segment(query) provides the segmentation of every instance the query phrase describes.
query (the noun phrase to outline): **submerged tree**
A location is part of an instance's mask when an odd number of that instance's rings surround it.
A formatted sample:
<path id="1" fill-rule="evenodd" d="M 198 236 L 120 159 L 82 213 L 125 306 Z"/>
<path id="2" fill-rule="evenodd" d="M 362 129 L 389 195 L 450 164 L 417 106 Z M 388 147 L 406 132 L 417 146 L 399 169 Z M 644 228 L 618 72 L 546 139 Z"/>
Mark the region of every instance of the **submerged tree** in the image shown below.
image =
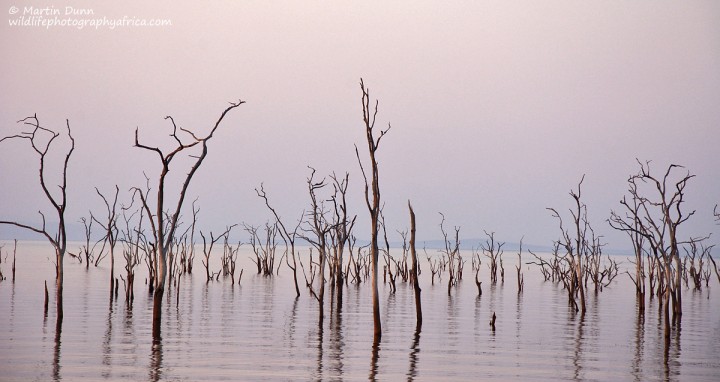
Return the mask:
<path id="1" fill-rule="evenodd" d="M 66 120 L 67 135 L 70 144 L 64 154 L 60 179 L 57 185 L 59 191 L 51 191 L 47 183 L 49 176 L 46 171 L 49 160 L 48 156 L 51 148 L 56 143 L 60 133 L 41 126 L 36 114 L 31 117 L 25 118 L 17 122 L 30 127 L 31 130 L 0 139 L 0 142 L 12 139 L 25 139 L 29 141 L 32 149 L 39 155 L 39 177 L 41 188 L 48 201 L 52 204 L 54 211 L 57 215 L 58 222 L 55 234 L 51 235 L 46 225 L 46 218 L 42 211 L 38 211 L 42 219 L 42 223 L 39 227 L 13 221 L 0 221 L 0 224 L 13 225 L 43 235 L 51 244 L 55 251 L 57 312 L 59 326 L 63 315 L 62 302 L 63 280 L 63 260 L 67 246 L 67 239 L 65 221 L 65 213 L 67 205 L 67 173 L 69 160 L 75 148 L 75 142 L 72 136 L 69 121 Z"/>
<path id="2" fill-rule="evenodd" d="M 343 271 L 343 260 L 345 248 L 349 243 L 357 216 L 356 214 L 350 218 L 348 214 L 346 195 L 349 183 L 349 173 L 346 172 L 344 177 L 339 179 L 333 172 L 332 176 L 334 193 L 331 198 L 334 207 L 333 222 L 333 228 L 330 232 L 332 251 L 331 276 L 331 286 L 337 287 L 336 299 L 338 307 L 342 306 L 344 276 Z"/>
<path id="3" fill-rule="evenodd" d="M 411 271 L 411 278 L 414 291 L 416 310 L 416 333 L 419 333 L 422 323 L 421 291 L 418 278 L 418 266 L 415 243 L 416 241 L 415 233 L 416 235 L 415 213 L 409 200 L 408 205 L 409 210 L 411 227 L 410 230 L 410 251 L 412 264 Z"/>
<path id="4" fill-rule="evenodd" d="M 300 293 L 297 278 L 297 264 L 295 243 L 298 236 L 298 231 L 303 218 L 299 219 L 292 232 L 287 229 L 282 220 L 274 208 L 270 205 L 269 200 L 262 184 L 261 183 L 260 190 L 255 189 L 257 195 L 263 199 L 267 207 L 272 213 L 275 218 L 281 237 L 285 243 L 287 249 L 289 245 L 290 254 L 288 257 L 286 253 L 285 259 L 287 266 L 292 270 L 294 283 L 296 294 L 296 298 L 300 298 Z M 301 217 L 305 215 L 305 211 L 303 211 Z"/>
<path id="5" fill-rule="evenodd" d="M 564 247 L 566 251 L 566 260 L 568 263 L 569 271 L 562 279 L 568 291 L 569 303 L 574 307 L 576 311 L 580 310 L 583 316 L 586 311 L 586 303 L 583 279 L 586 269 L 582 262 L 583 256 L 589 252 L 589 243 L 587 236 L 590 226 L 587 216 L 587 207 L 581 200 L 581 187 L 584 180 L 584 174 L 578 185 L 577 193 L 571 189 L 570 194 L 575 202 L 574 208 L 569 209 L 572 217 L 572 221 L 574 232 L 572 233 L 564 227 L 562 218 L 558 211 L 553 208 L 547 208 L 558 219 L 561 236 L 557 244 Z M 578 297 L 580 301 L 579 309 L 577 301 Z"/>
<path id="6" fill-rule="evenodd" d="M 615 211 L 611 211 L 611 216 L 608 221 L 611 227 L 617 230 L 626 232 L 630 238 L 635 256 L 635 277 L 628 273 L 635 286 L 638 303 L 638 313 L 643 315 L 645 308 L 645 292 L 646 294 L 645 281 L 646 277 L 645 273 L 644 250 L 644 237 L 640 232 L 641 224 L 639 220 L 641 206 L 637 198 L 632 198 L 630 202 L 625 195 L 620 203 L 628 210 L 624 216 L 618 215 Z M 637 194 L 637 184 L 634 182 L 629 182 L 629 191 L 631 195 Z"/>
<path id="7" fill-rule="evenodd" d="M 135 134 L 135 146 L 157 154 L 162 166 L 157 185 L 157 194 L 155 202 L 155 213 L 151 211 L 151 202 L 138 187 L 134 189 L 139 195 L 148 218 L 154 242 L 157 259 L 155 265 L 156 275 L 153 304 L 153 337 L 157 339 L 160 337 L 161 308 L 167 275 L 167 265 L 168 253 L 171 248 L 188 187 L 194 175 L 204 160 L 208 152 L 208 143 L 228 112 L 244 103 L 244 101 L 239 101 L 231 104 L 222 113 L 210 131 L 206 136 L 199 136 L 189 130 L 177 126 L 172 117 L 168 116 L 165 119 L 170 121 L 173 127 L 171 136 L 174 141 L 174 149 L 166 150 L 140 143 L 137 128 Z M 166 212 L 165 201 L 166 193 L 165 186 L 171 163 L 177 155 L 198 146 L 201 152 L 187 155 L 195 160 L 182 182 L 177 201 L 168 215 Z M 180 132 L 185 133 L 185 137 L 181 138 Z"/>
<path id="8" fill-rule="evenodd" d="M 664 277 L 663 300 L 663 312 L 665 320 L 665 339 L 670 337 L 670 325 L 669 302 L 673 302 L 672 322 L 680 321 L 682 314 L 682 299 L 681 290 L 682 264 L 680 260 L 680 245 L 686 243 L 678 238 L 678 227 L 693 215 L 695 211 L 687 213 L 683 211 L 685 188 L 694 175 L 688 172 L 676 177 L 672 170 L 684 168 L 674 164 L 670 164 L 662 177 L 655 176 L 651 171 L 650 162 L 639 162 L 639 172 L 628 179 L 631 203 L 625 198 L 620 202 L 625 208 L 625 217 L 613 213 L 612 224 L 617 229 L 642 236 L 647 243 L 654 258 L 660 265 L 660 269 Z"/>
<path id="9" fill-rule="evenodd" d="M 308 190 L 311 201 L 310 209 L 307 214 L 307 228 L 304 228 L 302 238 L 308 242 L 318 251 L 319 271 L 319 288 L 317 292 L 311 289 L 311 293 L 315 296 L 319 304 L 319 324 L 322 328 L 324 316 L 325 271 L 328 248 L 327 239 L 329 234 L 334 227 L 326 218 L 326 212 L 323 201 L 318 201 L 317 192 L 327 185 L 324 179 L 317 181 L 314 180 L 315 169 L 311 168 L 311 174 L 307 179 Z"/>
<path id="10" fill-rule="evenodd" d="M 381 140 L 391 128 L 390 123 L 386 130 L 380 130 L 379 136 L 375 137 L 375 125 L 379 102 L 376 99 L 373 111 L 371 110 L 369 90 L 365 86 L 361 78 L 360 84 L 362 95 L 362 104 L 363 118 L 367 140 L 370 163 L 370 181 L 363 165 L 357 146 L 355 146 L 356 155 L 363 175 L 365 187 L 364 189 L 366 204 L 370 214 L 371 234 L 370 254 L 371 258 L 372 274 L 372 301 L 373 307 L 374 341 L 376 345 L 380 342 L 382 334 L 380 315 L 378 287 L 377 283 L 379 250 L 378 245 L 380 206 L 380 198 L 379 175 L 376 153 L 379 147 Z"/>

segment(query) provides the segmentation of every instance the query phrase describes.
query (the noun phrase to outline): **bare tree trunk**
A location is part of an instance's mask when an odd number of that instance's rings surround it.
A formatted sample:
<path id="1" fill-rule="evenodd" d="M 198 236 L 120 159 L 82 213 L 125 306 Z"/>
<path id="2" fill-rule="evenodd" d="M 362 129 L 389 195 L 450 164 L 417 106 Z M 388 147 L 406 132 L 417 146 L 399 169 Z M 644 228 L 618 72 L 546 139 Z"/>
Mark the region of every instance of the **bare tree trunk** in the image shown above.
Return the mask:
<path id="1" fill-rule="evenodd" d="M 417 334 L 422 326 L 422 322 L 421 291 L 418 279 L 417 258 L 415 245 L 416 239 L 415 235 L 416 233 L 415 214 L 409 200 L 408 202 L 408 207 L 409 209 L 411 226 L 410 231 L 410 249 L 412 265 L 411 270 L 411 277 L 414 290 L 416 310 L 416 332 Z"/>
<path id="2" fill-rule="evenodd" d="M 371 111 L 369 89 L 366 89 L 361 78 L 360 84 L 362 93 L 362 102 L 363 116 L 370 160 L 372 181 L 368 182 L 368 177 L 362 164 L 357 146 L 355 147 L 356 151 L 356 155 L 362 171 L 365 182 L 365 199 L 370 214 L 371 226 L 371 241 L 370 250 L 372 278 L 371 277 L 372 287 L 373 321 L 374 325 L 374 344 L 378 345 L 382 336 L 379 301 L 378 284 L 378 262 L 379 258 L 378 237 L 379 232 L 378 228 L 380 213 L 380 195 L 378 165 L 375 155 L 381 140 L 392 127 L 388 124 L 388 129 L 380 131 L 380 135 L 376 138 L 374 135 L 374 129 L 378 107 L 378 102 L 376 99 L 374 111 Z M 370 185 L 372 188 L 372 202 L 370 196 Z"/>
<path id="3" fill-rule="evenodd" d="M 161 161 L 162 167 L 158 182 L 156 206 L 155 215 L 151 213 L 149 202 L 145 196 L 138 188 L 133 188 L 139 195 L 150 222 L 153 235 L 155 251 L 157 258 L 155 262 L 156 274 L 153 307 L 153 339 L 160 339 L 160 331 L 162 298 L 164 293 L 167 276 L 167 256 L 172 244 L 186 193 L 192 178 L 206 157 L 208 150 L 208 143 L 228 112 L 244 103 L 244 101 L 230 104 L 222 113 L 208 134 L 203 137 L 199 137 L 194 133 L 176 125 L 172 117 L 165 117 L 172 123 L 173 129 L 171 136 L 177 145 L 171 152 L 165 152 L 159 148 L 145 145 L 140 143 L 137 128 L 135 134 L 135 146 L 157 154 Z M 181 152 L 199 145 L 201 152 L 190 156 L 195 162 L 185 177 L 179 192 L 178 199 L 172 214 L 168 214 L 166 222 L 164 201 L 165 197 L 165 181 L 170 169 L 170 162 Z M 184 143 L 178 134 L 178 129 L 189 137 L 190 143 Z"/>
<path id="4" fill-rule="evenodd" d="M 32 131 L 22 133 L 0 139 L 0 142 L 10 139 L 28 139 L 33 150 L 39 155 L 40 162 L 39 171 L 39 177 L 41 188 L 57 214 L 58 222 L 56 235 L 50 235 L 46 228 L 45 215 L 39 212 L 42 218 L 42 226 L 38 228 L 12 221 L 0 221 L 0 224 L 12 225 L 41 234 L 50 242 L 55 250 L 56 258 L 56 291 L 58 315 L 58 326 L 62 324 L 63 259 L 66 251 L 67 241 L 65 222 L 65 212 L 67 205 L 67 173 L 69 160 L 75 148 L 75 142 L 72 136 L 69 121 L 66 119 L 67 136 L 70 142 L 70 146 L 64 156 L 61 179 L 57 186 L 60 191 L 59 197 L 55 191 L 51 192 L 46 183 L 45 165 L 48 153 L 53 143 L 61 134 L 40 126 L 37 115 L 17 121 L 31 127 Z M 51 135 L 43 141 L 42 135 Z"/>

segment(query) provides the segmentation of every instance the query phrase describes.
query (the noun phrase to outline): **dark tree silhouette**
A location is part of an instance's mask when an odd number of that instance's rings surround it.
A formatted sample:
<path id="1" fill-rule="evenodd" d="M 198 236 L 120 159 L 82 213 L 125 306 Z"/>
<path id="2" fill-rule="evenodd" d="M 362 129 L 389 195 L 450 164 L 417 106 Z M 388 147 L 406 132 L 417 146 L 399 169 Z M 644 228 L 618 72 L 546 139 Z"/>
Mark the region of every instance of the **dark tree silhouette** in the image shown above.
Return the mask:
<path id="1" fill-rule="evenodd" d="M 155 263 L 156 273 L 153 307 L 153 338 L 160 339 L 161 308 L 167 275 L 167 264 L 168 254 L 172 245 L 187 190 L 194 175 L 203 162 L 208 152 L 208 143 L 229 111 L 243 104 L 244 100 L 231 104 L 222 113 L 210 131 L 206 136 L 199 136 L 189 130 L 177 126 L 172 117 L 168 116 L 165 119 L 170 121 L 173 127 L 171 136 L 174 141 L 175 146 L 172 150 L 164 151 L 157 147 L 149 146 L 140 142 L 137 128 L 135 134 L 135 147 L 143 149 L 157 154 L 162 166 L 157 185 L 157 194 L 155 202 L 155 213 L 151 209 L 150 202 L 139 188 L 134 188 L 135 192 L 139 195 L 149 221 L 158 262 Z M 177 155 L 199 146 L 200 152 L 188 156 L 194 159 L 192 166 L 185 176 L 178 194 L 178 199 L 171 212 L 167 214 L 165 203 L 166 191 L 165 186 L 171 163 Z M 180 132 L 184 133 L 188 137 L 180 138 Z"/>
<path id="2" fill-rule="evenodd" d="M 62 173 L 57 187 L 59 191 L 51 191 L 47 183 L 47 169 L 50 150 L 58 140 L 60 133 L 41 126 L 36 114 L 18 121 L 31 129 L 30 130 L 0 139 L 0 142 L 15 139 L 24 139 L 30 142 L 31 147 L 39 157 L 39 179 L 41 188 L 47 199 L 52 205 L 58 219 L 57 228 L 53 236 L 48 230 L 44 213 L 38 210 L 42 220 L 40 227 L 13 221 L 0 220 L 0 224 L 13 225 L 43 235 L 51 244 L 55 251 L 57 312 L 58 316 L 58 326 L 62 319 L 63 314 L 62 303 L 63 279 L 63 261 L 67 246 L 67 241 L 65 221 L 65 213 L 67 205 L 67 176 L 69 160 L 75 148 L 75 142 L 72 136 L 69 121 L 66 121 L 67 136 L 71 145 L 64 153 L 64 158 L 62 164 Z"/>
<path id="3" fill-rule="evenodd" d="M 685 196 L 685 189 L 689 180 L 696 176 L 687 172 L 683 175 L 675 176 L 672 171 L 684 167 L 674 164 L 670 164 L 662 177 L 657 177 L 651 171 L 650 162 L 641 163 L 638 159 L 639 171 L 628 179 L 631 202 L 624 198 L 620 203 L 625 209 L 624 217 L 613 212 L 611 222 L 614 228 L 642 236 L 658 264 L 664 277 L 663 300 L 663 308 L 666 341 L 670 336 L 670 324 L 669 301 L 673 302 L 672 321 L 680 321 L 682 314 L 682 298 L 681 289 L 682 266 L 679 247 L 688 241 L 680 241 L 678 237 L 678 227 L 692 216 L 695 211 L 687 213 L 682 209 Z"/>
<path id="4" fill-rule="evenodd" d="M 410 251 L 412 264 L 411 271 L 411 278 L 414 290 L 416 310 L 416 337 L 419 337 L 419 332 L 422 325 L 422 320 L 421 291 L 418 278 L 418 265 L 415 242 L 416 244 L 416 222 L 415 213 L 409 200 L 408 205 L 410 217 Z"/>
<path id="5" fill-rule="evenodd" d="M 379 136 L 375 136 L 375 125 L 378 108 L 378 102 L 376 99 L 374 109 L 371 110 L 369 90 L 365 86 L 362 78 L 360 84 L 362 95 L 362 104 L 363 118 L 367 141 L 370 163 L 370 181 L 363 166 L 357 146 L 355 146 L 356 155 L 363 175 L 365 187 L 365 200 L 370 214 L 371 234 L 371 242 L 370 249 L 372 272 L 372 296 L 374 331 L 374 344 L 379 344 L 382 334 L 380 315 L 378 287 L 377 281 L 379 251 L 378 244 L 380 209 L 380 198 L 379 173 L 376 153 L 379 147 L 381 140 L 391 128 L 390 123 L 386 130 L 380 130 Z"/>
<path id="6" fill-rule="evenodd" d="M 269 200 L 262 184 L 261 183 L 260 190 L 255 190 L 259 197 L 263 199 L 267 207 L 273 214 L 279 227 L 280 234 L 287 247 L 289 243 L 290 256 L 285 256 L 286 263 L 293 272 L 293 277 L 296 293 L 296 298 L 300 298 L 300 293 L 297 278 L 297 263 L 295 245 L 296 240 L 298 236 L 298 231 L 303 218 L 299 219 L 292 232 L 288 231 L 282 220 L 274 208 L 270 205 Z M 305 215 L 305 211 L 303 211 L 301 217 Z M 290 262 L 292 259 L 292 265 Z"/>

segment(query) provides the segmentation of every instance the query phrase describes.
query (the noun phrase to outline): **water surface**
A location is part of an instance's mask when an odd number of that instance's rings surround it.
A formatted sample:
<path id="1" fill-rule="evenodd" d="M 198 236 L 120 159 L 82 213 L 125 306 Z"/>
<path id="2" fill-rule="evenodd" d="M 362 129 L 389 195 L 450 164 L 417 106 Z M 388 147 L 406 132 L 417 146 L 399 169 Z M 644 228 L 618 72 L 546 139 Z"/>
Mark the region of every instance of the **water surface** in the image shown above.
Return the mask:
<path id="1" fill-rule="evenodd" d="M 569 310 L 565 292 L 559 285 L 544 281 L 537 267 L 524 265 L 525 289 L 518 295 L 514 265 L 517 256 L 506 255 L 506 282 L 490 286 L 488 268 L 482 264 L 483 296 L 479 296 L 468 265 L 465 278 L 448 296 L 445 277 L 431 286 L 428 263 L 423 258 L 421 282 L 424 321 L 421 332 L 416 332 L 414 298 L 411 286 L 398 282 L 396 293 L 391 295 L 389 285 L 380 284 L 383 337 L 379 348 L 372 347 L 372 311 L 369 283 L 344 286 L 342 306 L 331 304 L 331 288 L 326 288 L 325 319 L 321 328 L 318 324 L 318 304 L 308 293 L 301 278 L 301 297 L 296 300 L 290 270 L 282 267 L 278 276 L 266 277 L 252 274 L 255 269 L 245 253 L 239 257 L 245 272 L 240 285 L 231 285 L 229 279 L 206 283 L 203 266 L 197 260 L 193 275 L 181 276 L 178 288 L 169 288 L 163 315 L 162 341 L 153 344 L 151 333 L 152 299 L 146 292 L 144 264 L 137 271 L 134 304 L 129 309 L 121 292 L 117 301 L 109 302 L 109 260 L 89 269 L 66 258 L 64 297 L 64 320 L 58 329 L 52 293 L 54 278 L 51 248 L 46 244 L 24 242 L 18 248 L 16 282 L 11 281 L 10 266 L 3 258 L 2 269 L 8 279 L 0 283 L 0 377 L 4 381 L 151 380 L 174 381 L 226 380 L 538 380 L 635 380 L 720 381 L 720 295 L 717 280 L 701 292 L 684 289 L 682 325 L 674 329 L 670 343 L 666 348 L 656 299 L 649 302 L 644 317 L 638 316 L 633 286 L 627 275 L 619 275 L 613 284 L 597 295 L 588 292 L 588 311 L 584 317 Z M 51 288 L 51 303 L 47 318 L 43 315 L 44 280 Z M 488 323 L 494 311 L 497 315 L 496 330 L 492 331 Z M 116 273 L 123 266 L 116 258 Z"/>

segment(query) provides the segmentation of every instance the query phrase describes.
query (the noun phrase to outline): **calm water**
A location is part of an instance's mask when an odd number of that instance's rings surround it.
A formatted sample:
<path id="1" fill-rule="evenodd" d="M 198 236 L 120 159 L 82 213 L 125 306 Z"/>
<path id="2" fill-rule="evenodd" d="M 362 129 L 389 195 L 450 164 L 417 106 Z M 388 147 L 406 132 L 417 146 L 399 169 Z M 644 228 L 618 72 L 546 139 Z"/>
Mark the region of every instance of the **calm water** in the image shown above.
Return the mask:
<path id="1" fill-rule="evenodd" d="M 370 284 L 346 286 L 341 307 L 331 306 L 328 287 L 323 328 L 319 329 L 317 303 L 304 289 L 296 301 L 290 269 L 282 268 L 278 277 L 269 278 L 253 275 L 254 264 L 241 255 L 244 275 L 240 286 L 221 281 L 205 284 L 204 269 L 197 258 L 194 274 L 180 278 L 180 303 L 176 306 L 176 290 L 170 291 L 163 315 L 162 343 L 153 346 L 151 336 L 152 304 L 146 290 L 144 264 L 138 269 L 133 310 L 127 309 L 121 292 L 117 302 L 108 302 L 109 259 L 87 271 L 68 257 L 64 293 L 64 322 L 58 339 L 53 301 L 47 319 L 43 317 L 44 279 L 52 288 L 54 277 L 51 248 L 45 244 L 22 243 L 18 250 L 16 283 L 10 281 L 10 264 L 3 261 L 1 267 L 8 279 L 0 283 L 0 381 L 92 380 L 365 380 L 374 378 L 380 380 L 637 380 L 720 381 L 720 288 L 715 278 L 703 292 L 683 291 L 684 312 L 681 330 L 674 330 L 669 348 L 665 350 L 661 321 L 655 301 L 649 304 L 643 321 L 638 319 L 633 286 L 625 274 L 597 296 L 589 292 L 588 311 L 584 318 L 568 311 L 566 294 L 559 286 L 544 281 L 536 266 L 524 266 L 525 291 L 517 294 L 515 268 L 516 256 L 506 252 L 506 284 L 490 287 L 487 267 L 482 264 L 483 295 L 479 299 L 468 261 L 465 280 L 447 297 L 446 278 L 432 287 L 427 261 L 422 259 L 423 332 L 415 333 L 414 297 L 411 287 L 399 282 L 396 294 L 390 295 L 389 286 L 380 284 L 383 337 L 380 348 L 373 351 Z M 493 311 L 497 313 L 496 332 L 488 324 Z"/>

